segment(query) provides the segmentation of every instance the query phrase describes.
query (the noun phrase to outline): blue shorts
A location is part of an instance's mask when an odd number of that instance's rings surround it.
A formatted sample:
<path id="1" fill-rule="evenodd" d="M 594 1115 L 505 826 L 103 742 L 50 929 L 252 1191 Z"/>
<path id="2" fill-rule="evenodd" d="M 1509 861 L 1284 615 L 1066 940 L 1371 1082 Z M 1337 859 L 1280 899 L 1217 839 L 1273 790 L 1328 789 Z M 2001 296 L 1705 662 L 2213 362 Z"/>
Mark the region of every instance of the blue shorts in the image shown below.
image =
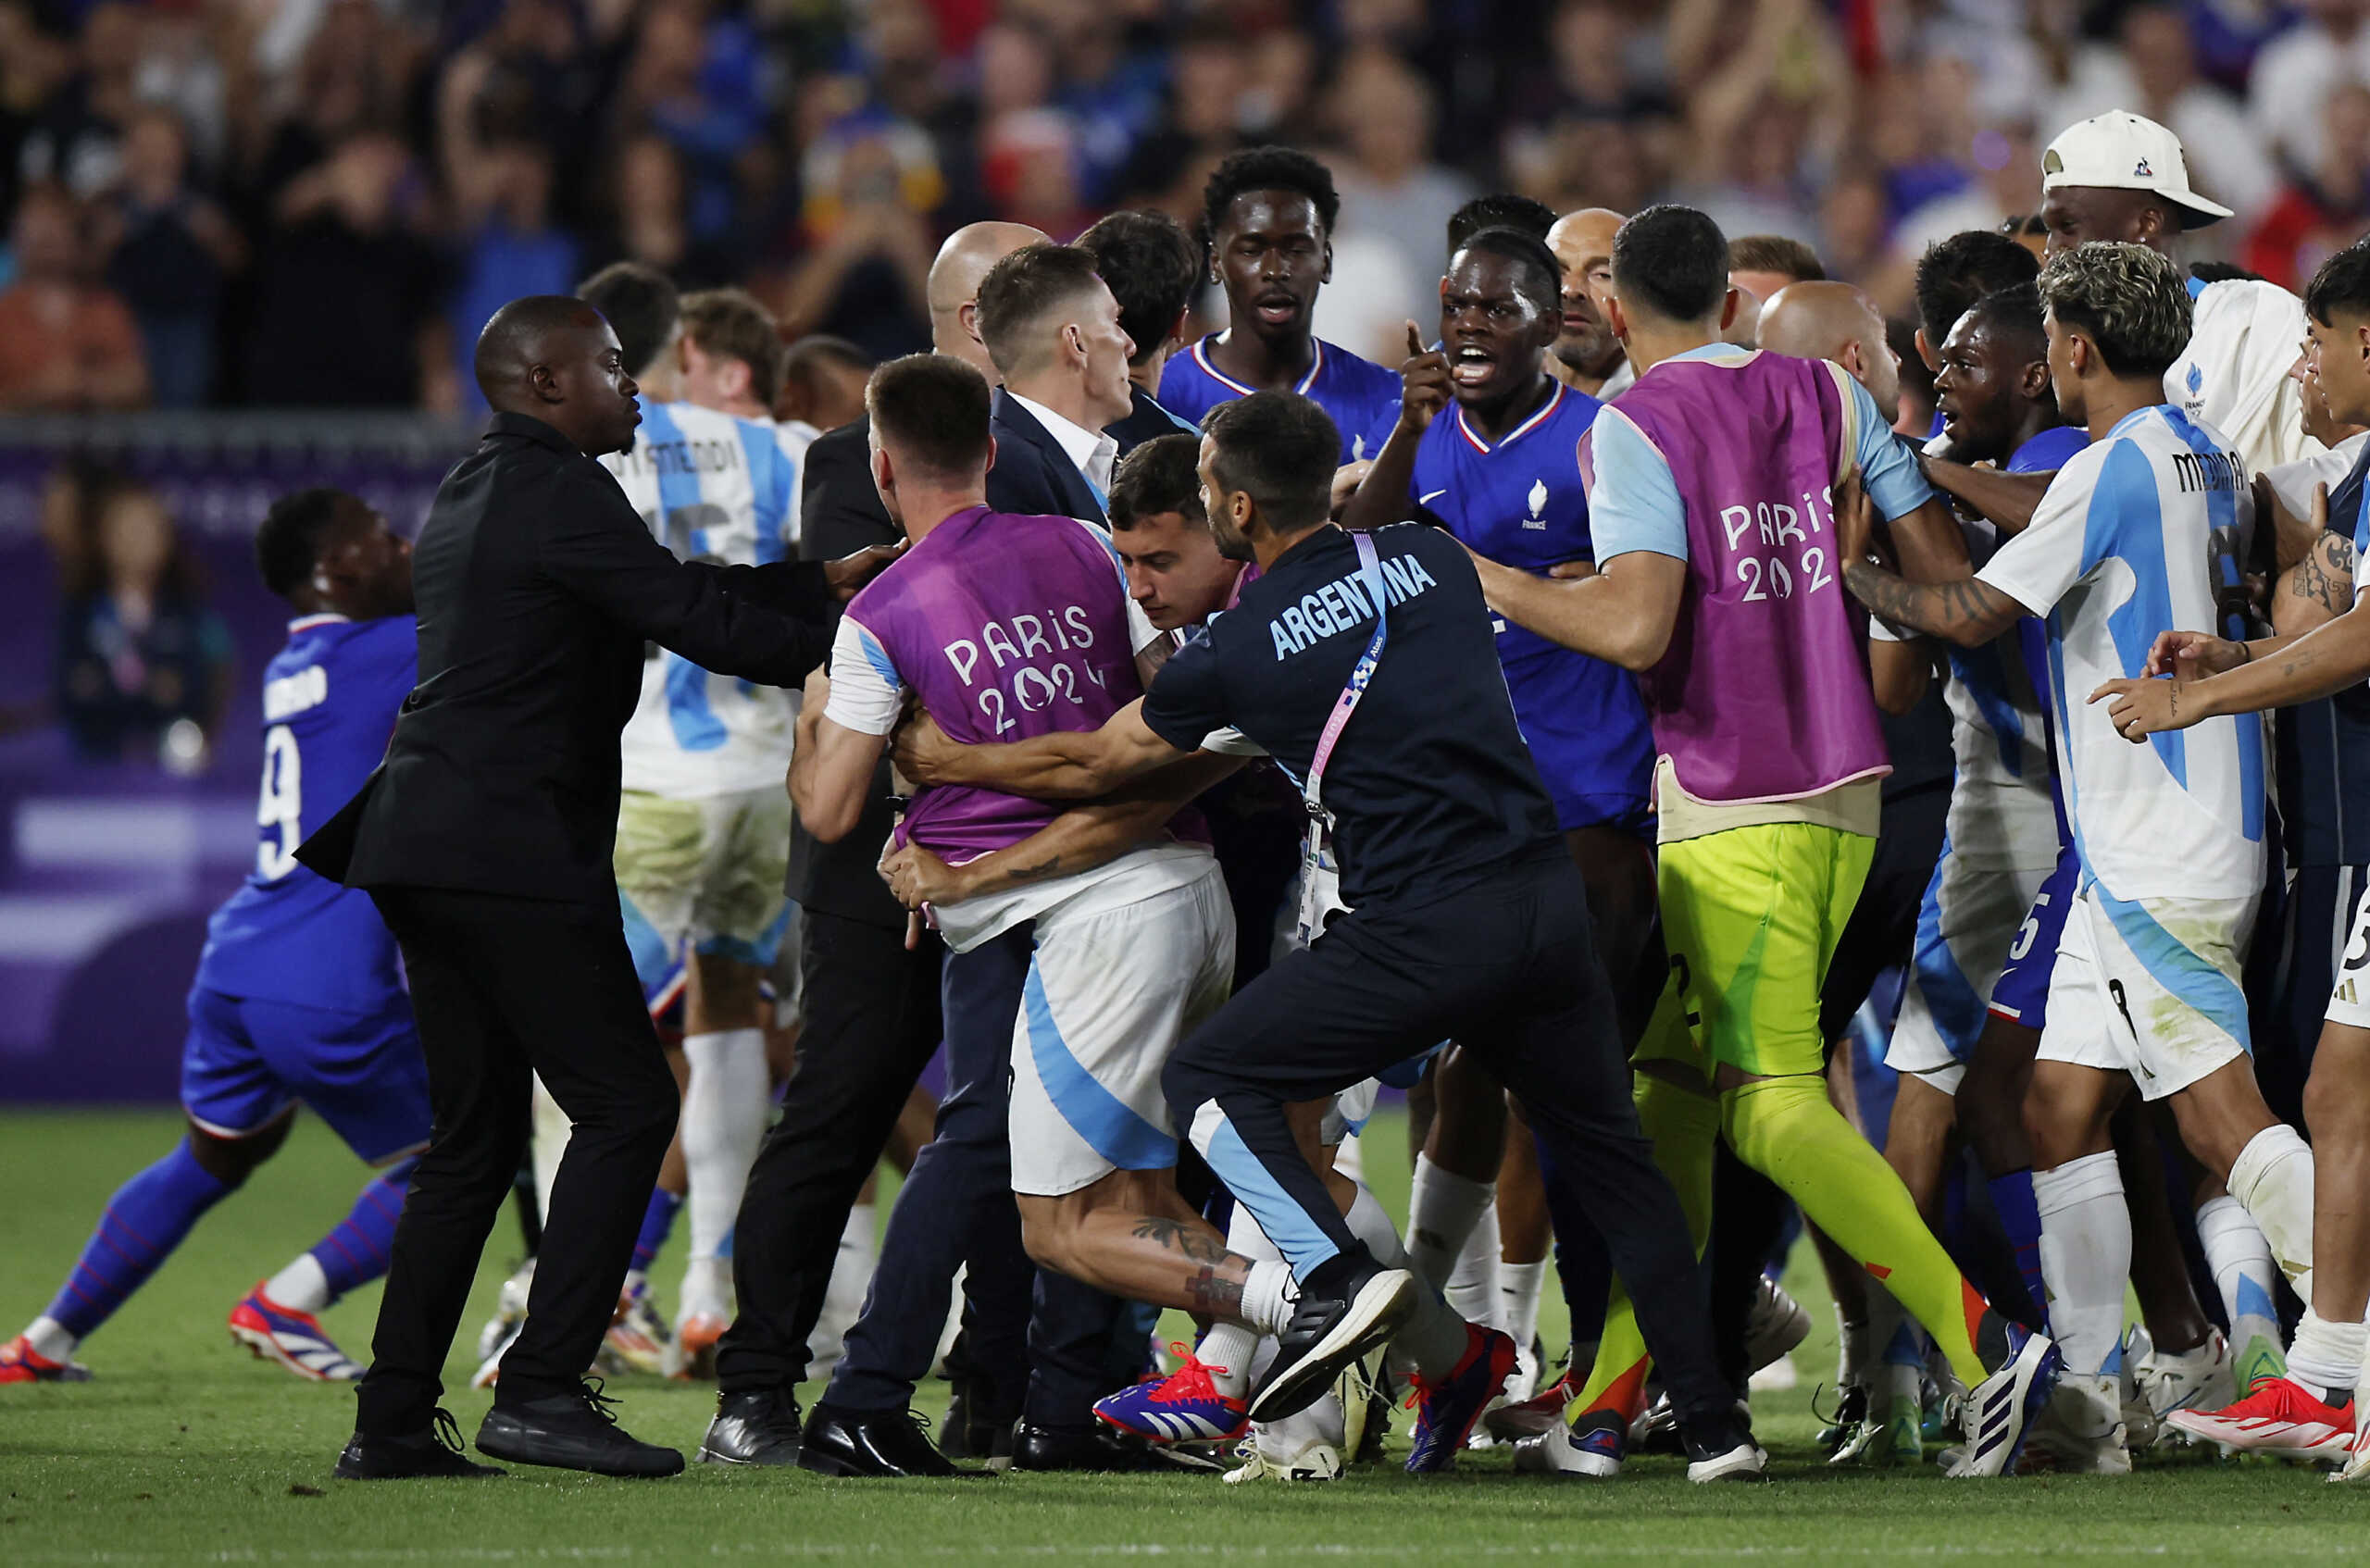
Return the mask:
<path id="1" fill-rule="evenodd" d="M 1568 794 L 1558 791 L 1552 782 L 1548 788 L 1556 811 L 1558 829 L 1565 831 L 1601 825 L 1612 827 L 1649 843 L 1654 842 L 1656 830 L 1654 816 L 1648 798 L 1642 794 L 1616 793 L 1592 794 Z"/>
<path id="2" fill-rule="evenodd" d="M 1991 990 L 1989 1010 L 1994 1014 L 2037 1031 L 2045 1027 L 2049 989 L 2066 917 L 2077 889 L 2078 861 L 2073 846 L 2062 847 L 2057 864 L 2041 888 L 2010 947 L 2008 960 Z"/>
<path id="3" fill-rule="evenodd" d="M 199 986 L 188 997 L 190 1029 L 184 1044 L 181 1100 L 192 1121 L 207 1131 L 225 1138 L 246 1137 L 267 1126 L 294 1101 L 309 1106 L 367 1163 L 379 1164 L 428 1144 L 431 1121 L 427 1072 L 407 1000 L 364 1015 L 257 999 L 239 999 Z"/>

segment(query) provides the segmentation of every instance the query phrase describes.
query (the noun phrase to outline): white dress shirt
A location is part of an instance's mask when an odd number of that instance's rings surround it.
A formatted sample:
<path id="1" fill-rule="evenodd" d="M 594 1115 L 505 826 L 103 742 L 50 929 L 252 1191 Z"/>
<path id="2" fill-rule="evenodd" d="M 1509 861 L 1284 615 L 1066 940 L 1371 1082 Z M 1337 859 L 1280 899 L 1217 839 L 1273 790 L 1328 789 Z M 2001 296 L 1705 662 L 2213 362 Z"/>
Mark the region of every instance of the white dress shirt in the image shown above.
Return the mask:
<path id="1" fill-rule="evenodd" d="M 1100 496 L 1108 494 L 1117 456 L 1117 442 L 1105 432 L 1083 428 L 1045 405 L 1005 388 L 1006 393 L 1035 417 L 1050 432 Z"/>

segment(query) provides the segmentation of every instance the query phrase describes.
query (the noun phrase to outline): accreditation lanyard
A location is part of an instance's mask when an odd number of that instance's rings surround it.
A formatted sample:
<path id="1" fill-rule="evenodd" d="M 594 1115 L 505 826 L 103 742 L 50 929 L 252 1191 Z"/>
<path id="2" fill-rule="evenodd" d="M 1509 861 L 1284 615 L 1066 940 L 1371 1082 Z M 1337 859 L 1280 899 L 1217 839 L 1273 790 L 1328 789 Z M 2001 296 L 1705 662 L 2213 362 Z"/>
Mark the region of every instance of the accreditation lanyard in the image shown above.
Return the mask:
<path id="1" fill-rule="evenodd" d="M 1304 838 L 1299 934 L 1304 945 L 1313 942 L 1319 931 L 1321 854 L 1328 818 L 1321 803 L 1322 778 L 1338 740 L 1371 681 L 1387 639 L 1385 587 L 1375 547 L 1367 535 L 1359 531 L 1351 536 L 1359 556 L 1362 581 L 1375 612 L 1376 627 L 1329 715 L 1316 744 L 1302 790 L 1308 820 Z"/>

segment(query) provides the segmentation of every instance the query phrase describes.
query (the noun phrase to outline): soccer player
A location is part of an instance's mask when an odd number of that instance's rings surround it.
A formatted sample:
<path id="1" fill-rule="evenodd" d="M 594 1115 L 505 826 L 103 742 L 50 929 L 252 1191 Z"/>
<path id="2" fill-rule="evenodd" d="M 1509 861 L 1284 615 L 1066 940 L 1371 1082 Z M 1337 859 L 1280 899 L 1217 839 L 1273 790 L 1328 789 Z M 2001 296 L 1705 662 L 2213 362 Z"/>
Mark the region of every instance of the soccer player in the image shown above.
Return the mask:
<path id="1" fill-rule="evenodd" d="M 804 452 L 822 432 L 814 423 L 775 417 L 789 355 L 773 316 L 753 296 L 740 289 L 717 289 L 681 296 L 679 390 L 681 401 L 772 429 L 790 471 L 790 497 L 782 528 L 785 551 L 794 557 L 800 538 L 799 513 Z"/>
<path id="2" fill-rule="evenodd" d="M 1193 429 L 1156 401 L 1167 360 L 1181 344 L 1181 332 L 1198 279 L 1200 259 L 1190 238 L 1176 220 L 1157 211 L 1123 211 L 1107 215 L 1081 233 L 1075 243 L 1093 257 L 1096 270 L 1119 304 L 1119 325 L 1135 348 L 1128 362 L 1132 410 L 1129 416 L 1104 430 L 1117 442 L 1121 457 L 1147 441 Z"/>
<path id="3" fill-rule="evenodd" d="M 1608 324 L 1603 305 L 1612 290 L 1611 245 L 1624 216 L 1603 208 L 1589 208 L 1564 215 L 1549 229 L 1545 241 L 1562 267 L 1561 329 L 1549 368 L 1565 385 L 1608 403 L 1633 381 L 1634 374 L 1619 340 Z"/>
<path id="4" fill-rule="evenodd" d="M 2229 1410 L 2173 1419 L 2179 1425 L 2234 1447 L 2347 1455 L 2339 1478 L 2356 1482 L 2370 1473 L 2370 1447 L 2362 1437 L 2364 1301 L 2370 1301 L 2370 1229 L 2358 1198 L 2370 1165 L 2370 989 L 2362 978 L 2370 960 L 2370 899 L 2355 917 L 2313 1061 L 2304 1102 L 2317 1178 L 2311 1233 L 2315 1260 L 2306 1313 L 2289 1349 L 2286 1377 L 2263 1382 Z M 2339 612 L 2308 631 L 2242 641 L 2192 629 L 2167 629 L 2150 654 L 2147 679 L 2107 679 L 2092 694 L 2115 731 L 2133 743 L 2162 746 L 2201 725 L 2347 691 L 2370 676 L 2370 613 L 2361 609 L 2358 558 L 2370 535 L 2370 505 L 2356 504 L 2351 537 L 2331 531 L 2284 578 L 2274 602 L 2283 609 L 2296 597 L 2317 598 Z M 2307 289 L 2308 372 L 2324 391 L 2334 420 L 2370 425 L 2370 247 L 2359 243 L 2326 261 Z M 2314 520 L 2326 521 L 2324 501 Z"/>
<path id="5" fill-rule="evenodd" d="M 2194 303 L 2192 330 L 2185 350 L 2166 369 L 2163 397 L 2197 423 L 2222 433 L 2229 448 L 2257 472 L 2309 455 L 2320 446 L 2303 433 L 2300 389 L 2288 372 L 2307 326 L 2301 302 L 2284 288 L 2258 280 L 2234 279 L 2210 283 L 2184 277 L 2184 286 Z M 2230 217 L 2230 211 L 2190 190 L 2178 136 L 2164 126 L 2124 110 L 2080 121 L 2061 133 L 2043 155 L 2043 220 L 2051 256 L 2088 242 L 2134 242 L 2171 255 L 2181 233 Z"/>
<path id="6" fill-rule="evenodd" d="M 1254 1421 L 1286 1417 L 1312 1404 L 1355 1357 L 1391 1338 L 1415 1359 L 1424 1407 L 1410 1470 L 1442 1468 L 1515 1363 L 1511 1340 L 1461 1322 L 1434 1291 L 1372 1255 L 1296 1139 L 1286 1104 L 1340 1091 L 1451 1035 L 1467 1041 L 1526 1103 L 1558 1167 L 1587 1190 L 1581 1204 L 1642 1299 L 1649 1300 L 1697 1480 L 1758 1473 L 1764 1465 L 1716 1370 L 1681 1214 L 1621 1091 L 1622 1056 L 1590 937 L 1584 890 L 1554 830 L 1553 806 L 1521 741 L 1467 557 L 1453 541 L 1421 527 L 1352 536 L 1328 523 L 1339 430 L 1308 398 L 1258 392 L 1214 415 L 1204 436 L 1200 471 L 1220 547 L 1263 568 L 1234 608 L 1164 665 L 1150 694 L 1091 732 L 1055 733 L 1005 746 L 951 746 L 924 725 L 899 742 L 909 777 L 983 784 L 1054 799 L 1098 795 L 1191 755 L 1213 731 L 1235 727 L 1303 782 L 1304 801 L 1331 818 L 1347 913 L 1302 912 L 1311 945 L 1282 958 L 1185 1041 L 1163 1076 L 1168 1103 L 1214 1168 L 1283 1252 L 1299 1288 L 1276 1363 L 1249 1403 Z M 1230 1293 L 1241 1264 L 1230 1258 L 1212 1265 Z M 1265 1283 L 1247 1278 L 1246 1308 Z"/>
<path id="7" fill-rule="evenodd" d="M 1660 903 L 1674 979 L 1663 1005 L 1683 1007 L 1694 1027 L 1651 1034 L 1640 1052 L 1640 1099 L 1669 1102 L 1656 1157 L 1681 1176 L 1700 1232 L 1715 1132 L 1800 1203 L 1807 1218 L 1893 1289 L 1934 1335 L 1969 1388 L 1970 1451 L 1957 1474 L 1997 1475 L 2011 1464 L 2054 1361 L 2047 1339 L 2022 1337 L 1960 1276 L 1888 1166 L 1827 1101 L 1818 988 L 1872 858 L 1885 756 L 1825 497 L 1855 473 L 1890 518 L 1916 517 L 1902 544 L 1938 570 L 1958 539 L 1867 392 L 1837 367 L 1732 348 L 1718 338 L 1733 317 L 1725 240 L 1709 218 L 1688 207 L 1656 206 L 1628 219 L 1615 239 L 1613 319 L 1640 378 L 1593 426 L 1580 452 L 1599 571 L 1581 580 L 1552 581 L 1484 561 L 1478 570 L 1493 608 L 1554 641 L 1639 671 L 1656 740 Z M 1579 1425 L 1558 1427 L 1525 1450 L 1537 1467 L 1603 1475 L 1621 1462 L 1627 1399 L 1573 1402 Z M 1607 1393 L 1642 1380 L 1642 1365 L 1608 1376 L 1602 1351 L 1593 1382 Z"/>
<path id="8" fill-rule="evenodd" d="M 1231 154 L 1216 168 L 1204 186 L 1203 223 L 1211 280 L 1226 292 L 1229 327 L 1202 339 L 1167 363 L 1159 386 L 1159 402 L 1172 414 L 1196 426 L 1211 407 L 1258 390 L 1289 390 L 1312 398 L 1331 416 L 1342 437 L 1341 462 L 1345 465 L 1375 454 L 1397 417 L 1401 392 L 1394 373 L 1314 336 L 1314 306 L 1332 267 L 1331 237 L 1341 202 L 1327 167 L 1306 154 L 1277 146 L 1257 146 Z"/>
<path id="9" fill-rule="evenodd" d="M 328 1336 L 316 1315 L 350 1290 L 383 1274 L 414 1157 L 430 1138 L 427 1076 L 392 937 L 366 894 L 331 884 L 292 858 L 305 835 L 344 803 L 377 763 L 418 671 L 409 549 L 366 504 L 340 491 L 309 489 L 276 502 L 256 532 L 256 555 L 265 585 L 295 611 L 287 643 L 265 668 L 261 833 L 254 872 L 213 916 L 190 996 L 181 1088 L 189 1133 L 170 1153 L 114 1193 L 81 1258 L 44 1313 L 0 1351 L 0 1384 L 88 1379 L 71 1354 L 161 1266 L 205 1213 L 280 1150 L 300 1102 L 309 1106 L 367 1163 L 380 1169 L 334 1230 L 239 1301 L 229 1318 L 232 1338 L 301 1378 L 351 1382 L 364 1372 Z"/>
<path id="10" fill-rule="evenodd" d="M 791 809 L 780 783 L 789 764 L 796 706 L 793 693 L 703 671 L 679 654 L 654 647 L 643 666 L 641 702 L 623 733 L 623 792 L 615 858 L 630 938 L 646 988 L 667 965 L 687 960 L 692 971 L 681 1053 L 687 1069 L 679 1134 L 689 1176 L 690 1250 L 666 1370 L 706 1376 L 731 1313 L 727 1240 L 772 1101 L 760 977 L 773 964 L 787 926 L 785 884 Z M 640 384 L 643 423 L 630 450 L 602 458 L 656 537 L 679 556 L 749 566 L 783 560 L 795 473 L 771 426 L 681 401 L 686 366 L 696 362 L 710 395 L 724 395 L 723 350 L 684 352 L 678 301 L 649 270 L 621 262 L 585 282 L 580 293 L 611 320 Z M 721 340 L 726 315 L 742 318 L 740 337 L 755 338 L 746 312 L 711 312 L 711 332 Z M 731 358 L 758 353 L 764 373 L 778 374 L 779 357 L 748 342 Z"/>
<path id="11" fill-rule="evenodd" d="M 2301 1295 L 2311 1286 L 2313 1156 L 2295 1131 L 2273 1119 L 2252 1078 L 2240 969 L 2264 877 L 2264 759 L 2259 721 L 2221 719 L 2198 734 L 2132 749 L 2083 697 L 2105 681 L 2142 675 L 2144 625 L 2243 617 L 2237 557 L 2252 508 L 2242 460 L 2163 398 L 2163 376 L 2187 343 L 2190 299 L 2173 263 L 2152 248 L 2111 242 L 2060 252 L 2041 272 L 2051 371 L 2062 416 L 2085 424 L 2092 443 L 2059 470 L 2031 524 L 1970 579 L 1912 584 L 1865 559 L 1869 521 L 1852 506 L 1840 525 L 1851 591 L 1890 624 L 1972 647 L 1990 643 L 2024 616 L 2047 616 L 2055 740 L 2083 874 L 2052 975 L 2047 1022 L 2027 1100 L 2052 1323 L 2067 1367 L 2061 1404 L 2079 1397 L 2091 1414 L 2052 1446 L 2089 1439 L 2083 1469 L 2127 1470 L 2114 1369 L 2133 1235 L 2108 1127 L 2110 1113 L 2135 1082 L 2145 1101 L 2169 1101 L 2189 1151 L 2255 1218 Z M 2331 1427 L 2326 1440 L 2340 1449 L 2351 1434 Z"/>

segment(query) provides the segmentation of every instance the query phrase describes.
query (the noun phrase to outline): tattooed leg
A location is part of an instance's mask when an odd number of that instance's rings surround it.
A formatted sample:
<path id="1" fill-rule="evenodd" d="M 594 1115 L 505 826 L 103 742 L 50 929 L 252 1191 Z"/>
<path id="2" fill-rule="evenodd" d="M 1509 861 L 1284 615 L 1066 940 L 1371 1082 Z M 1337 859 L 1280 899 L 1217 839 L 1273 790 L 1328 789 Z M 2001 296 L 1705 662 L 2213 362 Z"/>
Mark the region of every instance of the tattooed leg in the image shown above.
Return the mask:
<path id="1" fill-rule="evenodd" d="M 1171 1170 L 1152 1172 L 1114 1171 L 1084 1189 L 1057 1197 L 1018 1196 L 1025 1243 L 1034 1261 L 1107 1292 L 1160 1306 L 1179 1308 L 1202 1316 L 1239 1321 L 1252 1261 L 1228 1250 L 1223 1235 L 1188 1207 L 1175 1190 Z"/>

